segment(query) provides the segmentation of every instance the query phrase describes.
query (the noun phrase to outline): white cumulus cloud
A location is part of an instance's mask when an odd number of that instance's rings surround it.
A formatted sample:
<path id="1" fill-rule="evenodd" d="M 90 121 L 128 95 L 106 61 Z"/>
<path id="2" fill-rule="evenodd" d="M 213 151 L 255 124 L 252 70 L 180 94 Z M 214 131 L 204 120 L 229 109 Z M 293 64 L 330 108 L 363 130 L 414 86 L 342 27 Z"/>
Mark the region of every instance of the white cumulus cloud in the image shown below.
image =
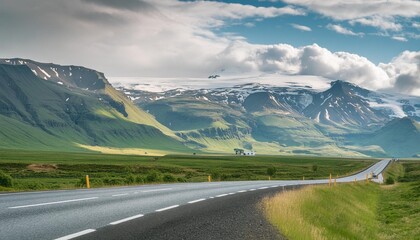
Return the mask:
<path id="1" fill-rule="evenodd" d="M 226 68 L 238 72 L 265 72 L 270 73 L 277 72 L 286 74 L 303 75 L 312 75 L 325 77 L 331 79 L 339 79 L 346 80 L 370 89 L 384 89 L 392 87 L 391 81 L 385 70 L 377 66 L 365 58 L 357 55 L 345 52 L 332 52 L 315 44 L 297 48 L 287 44 L 265 45 L 254 45 L 241 41 L 237 41 L 229 46 L 218 55 L 219 68 Z"/>
<path id="2" fill-rule="evenodd" d="M 392 39 L 403 42 L 407 42 L 408 41 L 405 37 L 399 36 L 393 36 Z"/>
<path id="3" fill-rule="evenodd" d="M 380 64 L 379 66 L 386 72 L 389 77 L 393 87 L 389 90 L 420 96 L 420 51 L 415 52 L 409 51 L 405 51 L 393 59 L 390 63 L 386 64 Z"/>
<path id="4" fill-rule="evenodd" d="M 290 25 L 296 29 L 304 31 L 312 31 L 312 29 L 310 27 L 302 25 L 296 24 L 292 24 Z"/>
<path id="5" fill-rule="evenodd" d="M 399 31 L 401 31 L 403 27 L 402 26 L 401 24 L 395 22 L 394 18 L 390 17 L 370 16 L 371 17 L 367 17 L 355 19 L 350 21 L 349 23 L 353 25 L 357 23 L 362 25 L 374 27 L 384 30 Z"/>
<path id="6" fill-rule="evenodd" d="M 420 2 L 416 0 L 368 0 L 370 1 L 362 0 L 337 0 L 331 1 L 309 0 L 283 0 L 284 2 L 305 7 L 311 10 L 332 18 L 338 20 L 350 20 L 374 16 L 389 17 L 409 17 L 407 18 L 415 17 L 420 15 Z"/>
<path id="7" fill-rule="evenodd" d="M 393 89 L 400 92 L 420 95 L 418 91 L 418 84 L 420 77 L 418 70 L 418 52 L 406 52 L 389 63 L 376 65 L 361 56 L 345 52 L 333 52 L 316 44 L 300 47 L 296 47 L 286 44 L 263 45 L 251 44 L 242 37 L 234 34 L 217 34 L 215 30 L 234 22 L 267 18 L 284 15 L 301 15 L 306 13 L 300 8 L 289 6 L 280 8 L 270 7 L 257 7 L 248 5 L 206 1 L 148 0 L 126 0 L 122 1 L 100 0 L 57 0 L 53 1 L 47 0 L 0 0 L 0 39 L 3 57 L 21 57 L 34 59 L 39 61 L 81 65 L 105 72 L 107 76 L 126 77 L 204 77 L 224 69 L 228 72 L 239 73 L 263 72 L 270 73 L 275 72 L 296 75 L 312 75 L 349 81 L 371 89 Z M 334 1 L 312 1 L 296 0 L 302 7 L 306 1 L 323 12 L 331 12 L 338 7 Z M 360 19 L 368 16 L 360 13 L 362 6 L 356 5 L 354 10 L 350 8 L 343 12 L 347 19 Z M 413 15 L 418 9 L 411 5 L 403 11 L 396 9 L 397 14 Z M 348 29 L 332 27 L 336 30 L 353 35 L 359 34 Z M 383 10 L 388 17 L 397 16 L 387 10 Z M 392 6 L 397 1 L 391 0 L 390 5 L 382 4 L 384 6 Z M 376 7 L 365 11 L 380 11 Z M 344 8 L 348 5 L 343 0 Z"/>
<path id="8" fill-rule="evenodd" d="M 350 35 L 354 36 L 363 35 L 362 33 L 356 33 L 340 25 L 336 24 L 328 24 L 326 27 L 330 30 L 334 31 L 338 33 L 346 35 Z"/>

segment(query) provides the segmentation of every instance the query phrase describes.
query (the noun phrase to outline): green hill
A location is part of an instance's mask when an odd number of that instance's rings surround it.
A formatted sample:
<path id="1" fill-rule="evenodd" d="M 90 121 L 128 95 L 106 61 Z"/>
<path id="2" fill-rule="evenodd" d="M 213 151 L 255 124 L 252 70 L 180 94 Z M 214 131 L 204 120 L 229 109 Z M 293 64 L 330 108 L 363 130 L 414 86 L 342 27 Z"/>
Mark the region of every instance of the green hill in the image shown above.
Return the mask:
<path id="1" fill-rule="evenodd" d="M 382 128 L 366 138 L 361 141 L 366 144 L 378 145 L 388 153 L 388 155 L 398 157 L 412 157 L 420 152 L 420 124 L 412 119 L 406 117 L 399 119 L 395 119 L 387 124 Z"/>
<path id="2" fill-rule="evenodd" d="M 139 109 L 122 94 L 114 89 L 101 74 L 95 74 L 90 78 L 85 77 L 85 81 L 103 82 L 99 87 L 92 89 L 81 88 L 70 84 L 66 85 L 52 80 L 46 80 L 40 77 L 26 65 L 20 65 L 0 64 L 0 126 L 1 148 L 34 149 L 73 151 L 84 150 L 79 146 L 98 146 L 124 148 L 163 149 L 170 151 L 181 152 L 189 151 L 170 130 L 159 123 L 150 115 Z M 73 68 L 73 75 L 78 72 Z M 82 71 L 89 71 L 82 67 Z M 68 84 L 71 79 L 66 81 Z"/>

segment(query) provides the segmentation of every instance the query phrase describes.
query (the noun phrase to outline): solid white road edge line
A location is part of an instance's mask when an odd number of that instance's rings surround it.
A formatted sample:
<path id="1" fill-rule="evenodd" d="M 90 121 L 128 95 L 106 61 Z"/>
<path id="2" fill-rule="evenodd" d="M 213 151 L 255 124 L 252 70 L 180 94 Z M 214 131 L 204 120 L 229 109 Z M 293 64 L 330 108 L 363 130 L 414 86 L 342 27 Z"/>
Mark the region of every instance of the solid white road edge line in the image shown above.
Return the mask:
<path id="1" fill-rule="evenodd" d="M 167 210 L 174 208 L 179 207 L 179 205 L 174 205 L 172 206 L 171 206 L 164 208 L 156 210 L 154 211 L 159 212 Z"/>
<path id="2" fill-rule="evenodd" d="M 65 236 L 55 239 L 56 240 L 67 240 L 75 238 L 86 234 L 91 233 L 97 231 L 94 229 L 87 229 L 83 231 L 82 231 L 72 234 Z"/>
<path id="3" fill-rule="evenodd" d="M 227 196 L 229 194 L 222 194 L 220 195 L 214 196 L 218 198 L 219 197 Z"/>
<path id="4" fill-rule="evenodd" d="M 149 190 L 140 191 L 144 193 L 151 192 L 163 191 L 172 190 L 172 188 L 166 188 L 165 189 L 161 189 Z"/>
<path id="5" fill-rule="evenodd" d="M 118 194 L 112 195 L 112 197 L 125 196 L 129 194 L 127 193 L 123 193 L 125 194 Z"/>
<path id="6" fill-rule="evenodd" d="M 68 200 L 53 202 L 41 203 L 37 204 L 25 205 L 20 206 L 8 207 L 10 209 L 15 209 L 31 207 L 42 206 L 46 205 L 50 205 L 64 203 L 75 202 L 80 201 L 84 201 L 96 199 L 99 197 L 90 197 L 92 198 L 88 198 L 76 199 Z"/>
<path id="7" fill-rule="evenodd" d="M 138 218 L 145 216 L 143 214 L 139 214 L 131 217 L 126 218 L 113 222 L 110 223 L 110 225 L 115 225 L 125 222 Z"/>
<path id="8" fill-rule="evenodd" d="M 201 198 L 203 199 L 199 199 L 187 202 L 190 204 L 200 202 L 206 200 L 205 198 Z"/>

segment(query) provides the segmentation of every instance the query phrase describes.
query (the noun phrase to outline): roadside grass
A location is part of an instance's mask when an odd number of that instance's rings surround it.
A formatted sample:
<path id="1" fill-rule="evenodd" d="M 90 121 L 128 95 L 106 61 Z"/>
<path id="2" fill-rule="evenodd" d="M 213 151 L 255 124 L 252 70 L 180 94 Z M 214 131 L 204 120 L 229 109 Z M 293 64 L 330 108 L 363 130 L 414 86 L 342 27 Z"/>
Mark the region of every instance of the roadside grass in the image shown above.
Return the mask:
<path id="1" fill-rule="evenodd" d="M 382 186 L 380 194 L 380 200 L 378 208 L 378 217 L 381 224 L 380 239 L 399 239 L 403 240 L 408 239 L 420 239 L 420 162 L 408 161 L 397 165 L 403 166 L 404 170 L 403 174 L 394 175 L 398 183 L 388 186 Z"/>
<path id="2" fill-rule="evenodd" d="M 377 196 L 378 187 L 372 184 L 366 185 L 359 183 L 355 185 L 351 184 L 340 184 L 336 187 L 319 186 L 309 187 L 299 190 L 286 192 L 276 197 L 264 200 L 264 208 L 268 218 L 272 224 L 278 228 L 288 239 L 377 239 L 377 233 L 379 226 L 375 220 Z"/>
<path id="3" fill-rule="evenodd" d="M 207 176 L 211 175 L 214 181 L 257 180 L 268 180 L 267 167 L 274 167 L 278 170 L 272 179 L 314 179 L 327 178 L 330 174 L 343 176 L 359 171 L 374 163 L 375 159 L 346 159 L 311 157 L 258 156 L 248 157 L 244 156 L 190 155 L 144 156 L 86 153 L 62 153 L 58 152 L 14 151 L 0 150 L 0 170 L 9 175 L 13 178 L 13 188 L 0 189 L 0 191 L 7 191 L 61 189 L 77 188 L 85 186 L 84 177 L 89 174 L 92 187 L 131 185 L 149 183 L 176 182 L 198 182 L 207 181 Z"/>
<path id="4" fill-rule="evenodd" d="M 393 176 L 398 182 L 393 185 L 380 185 L 373 183 L 357 182 L 359 183 L 340 184 L 336 187 L 320 186 L 313 186 L 294 191 L 288 191 L 263 200 L 262 207 L 269 221 L 288 239 L 420 239 L 420 162 L 410 161 L 406 161 L 399 163 L 393 163 L 386 169 L 385 176 Z"/>

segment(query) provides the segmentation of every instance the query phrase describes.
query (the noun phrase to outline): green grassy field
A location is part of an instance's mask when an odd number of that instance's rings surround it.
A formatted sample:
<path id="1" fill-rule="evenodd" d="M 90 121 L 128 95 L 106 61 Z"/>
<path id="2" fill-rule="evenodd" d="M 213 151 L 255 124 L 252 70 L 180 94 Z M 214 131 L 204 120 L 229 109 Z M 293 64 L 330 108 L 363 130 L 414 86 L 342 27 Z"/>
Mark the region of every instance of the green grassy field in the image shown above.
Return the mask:
<path id="1" fill-rule="evenodd" d="M 264 200 L 262 205 L 268 219 L 283 234 L 289 239 L 420 239 L 420 229 L 418 225 L 420 221 L 420 161 L 405 161 L 400 163 L 393 163 L 386 169 L 385 178 L 392 177 L 397 183 L 390 185 L 380 185 L 373 183 L 360 182 L 356 184 L 341 184 L 336 187 L 320 186 L 309 187 L 296 191 L 286 192 Z"/>
<path id="2" fill-rule="evenodd" d="M 221 156 L 213 155 L 209 156 L 193 155 L 169 155 L 160 157 L 150 156 L 117 155 L 85 153 L 35 152 L 27 151 L 12 151 L 0 150 L 0 170 L 13 178 L 13 186 L 0 189 L 4 191 L 54 189 L 62 189 L 80 187 L 84 185 L 84 176 L 89 174 L 93 187 L 164 182 L 192 182 L 207 181 L 207 176 L 211 175 L 215 181 L 240 180 L 268 180 L 267 168 L 274 166 L 277 170 L 272 179 L 312 179 L 327 178 L 330 173 L 341 176 L 353 173 L 367 167 L 377 161 L 373 159 L 348 159 L 305 157 L 257 156 L 250 157 L 238 156 Z"/>
<path id="3" fill-rule="evenodd" d="M 380 230 L 379 239 L 420 239 L 420 162 L 408 161 L 401 164 L 394 164 L 388 172 L 388 176 L 394 177 L 397 182 L 396 184 L 382 187 L 380 193 L 380 201 L 378 205 L 378 219 L 380 223 Z M 402 167 L 404 171 L 400 171 Z"/>

